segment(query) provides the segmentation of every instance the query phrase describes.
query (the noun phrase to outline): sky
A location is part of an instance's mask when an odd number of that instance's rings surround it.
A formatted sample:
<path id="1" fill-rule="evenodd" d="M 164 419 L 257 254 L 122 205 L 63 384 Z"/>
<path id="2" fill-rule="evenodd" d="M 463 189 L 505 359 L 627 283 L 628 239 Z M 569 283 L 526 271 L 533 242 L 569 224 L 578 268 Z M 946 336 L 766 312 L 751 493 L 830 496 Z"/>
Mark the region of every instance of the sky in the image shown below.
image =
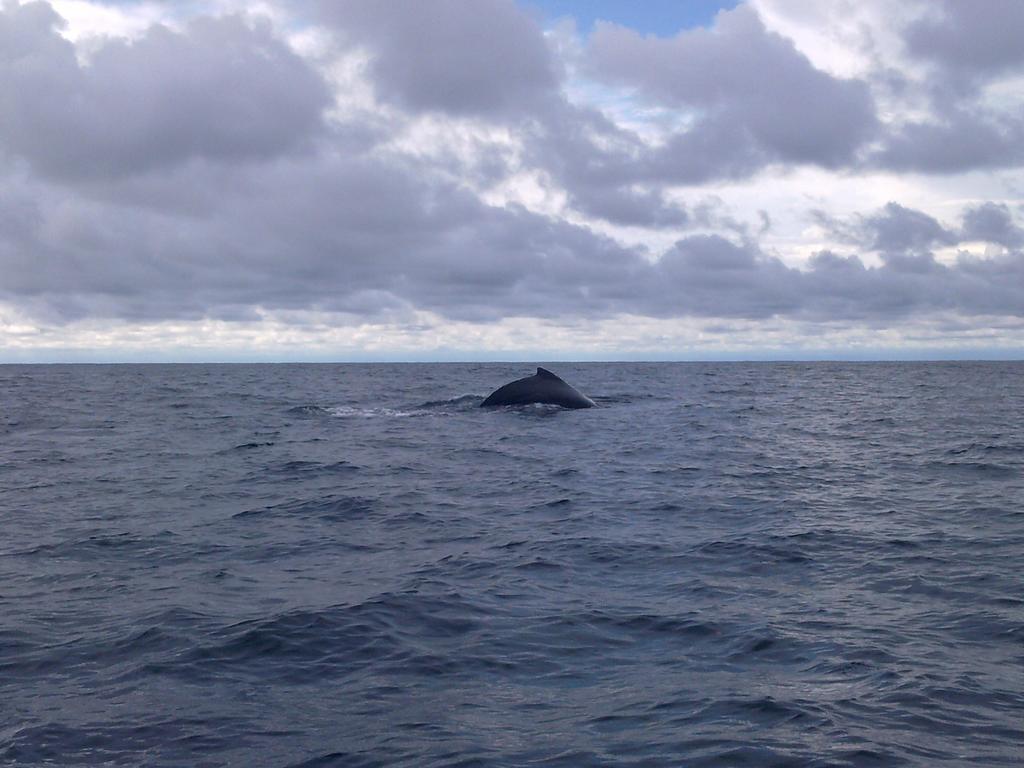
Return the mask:
<path id="1" fill-rule="evenodd" d="M 0 362 L 184 361 L 836 359 L 1023 358 L 1024 348 L 1024 3 L 1014 0 L 858 0 L 709 2 L 540 0 L 229 0 L 189 1 L 0 0 Z"/>

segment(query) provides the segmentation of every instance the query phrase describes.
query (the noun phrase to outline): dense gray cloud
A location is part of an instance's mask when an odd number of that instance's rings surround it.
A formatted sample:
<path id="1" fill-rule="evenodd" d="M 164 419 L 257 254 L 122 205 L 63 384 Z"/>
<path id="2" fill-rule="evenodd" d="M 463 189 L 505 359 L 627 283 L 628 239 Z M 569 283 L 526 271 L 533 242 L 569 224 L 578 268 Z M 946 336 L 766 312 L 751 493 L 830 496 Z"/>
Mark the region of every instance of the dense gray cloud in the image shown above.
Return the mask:
<path id="1" fill-rule="evenodd" d="M 154 319 L 240 316 L 247 308 L 318 309 L 373 315 L 397 307 L 427 308 L 452 318 L 492 320 L 514 313 L 550 317 L 580 313 L 608 314 L 619 303 L 623 280 L 646 265 L 639 253 L 582 228 L 515 208 L 487 207 L 473 195 L 412 163 L 367 157 L 285 158 L 247 170 L 243 191 L 232 189 L 240 180 L 196 167 L 163 182 L 179 189 L 215 186 L 209 208 L 195 215 L 167 216 L 165 211 L 86 199 L 35 183 L 22 184 L 4 205 L 14 223 L 0 232 L 1 297 L 18 303 L 27 298 L 34 309 L 57 321 L 92 316 Z"/>
<path id="2" fill-rule="evenodd" d="M 946 227 L 933 217 L 923 212 L 889 202 L 883 208 L 868 215 L 859 215 L 850 220 L 839 220 L 820 210 L 811 211 L 811 217 L 838 241 L 887 256 L 903 257 L 929 254 L 933 248 L 977 241 L 991 243 L 1014 249 L 1024 245 L 1024 229 L 1017 225 L 1007 205 L 989 202 L 964 208 L 960 228 Z"/>
<path id="3" fill-rule="evenodd" d="M 805 271 L 785 266 L 779 259 L 764 254 L 752 245 L 738 246 L 721 238 L 692 236 L 680 242 L 657 267 L 660 282 L 666 287 L 660 298 L 669 303 L 661 310 L 668 313 L 757 319 L 778 316 L 817 321 L 855 321 L 885 324 L 920 314 L 953 312 L 964 315 L 995 314 L 1024 317 L 1024 254 L 1018 252 L 996 259 L 980 259 L 963 254 L 953 266 L 942 265 L 929 254 L 891 254 L 880 267 L 868 267 L 857 255 L 843 256 L 826 251 L 815 256 Z"/>
<path id="4" fill-rule="evenodd" d="M 551 95 L 558 85 L 558 67 L 542 36 L 539 26 L 510 0 L 435 0 L 426 3 L 415 0 L 327 0 L 319 5 L 322 16 L 351 43 L 369 47 L 373 80 L 379 95 L 412 110 L 438 110 L 454 114 L 487 115 L 520 114 L 537 108 L 537 102 Z"/>
<path id="5" fill-rule="evenodd" d="M 122 175 L 163 168 L 197 157 L 230 161 L 271 156 L 290 149 L 320 129 L 322 112 L 331 99 L 322 78 L 263 25 L 251 26 L 236 17 L 194 20 L 182 33 L 155 25 L 138 41 L 111 40 L 99 47 L 84 66 L 78 60 L 73 46 L 59 34 L 61 20 L 46 3 L 6 4 L 0 10 L 0 148 L 29 161 L 38 172 L 59 178 L 91 178 Z"/>
<path id="6" fill-rule="evenodd" d="M 956 236 L 947 230 L 935 219 L 927 214 L 890 202 L 879 212 L 863 219 L 862 229 L 870 236 L 866 244 L 869 249 L 886 253 L 912 252 L 921 253 L 937 245 L 950 245 L 958 241 Z"/>
<path id="7" fill-rule="evenodd" d="M 574 185 L 571 200 L 576 208 L 591 217 L 626 226 L 637 226 L 655 228 L 686 228 L 691 222 L 691 217 L 685 208 L 666 201 L 661 193 L 656 190 L 638 190 L 625 187 L 596 187 L 590 188 L 580 185 Z"/>
<path id="8" fill-rule="evenodd" d="M 519 208 L 486 206 L 470 193 L 399 158 L 283 158 L 248 171 L 244 193 L 228 194 L 227 185 L 216 189 L 216 204 L 199 215 L 178 219 L 159 211 L 82 198 L 26 181 L 6 196 L 0 231 L 1 297 L 56 323 L 90 316 L 143 320 L 212 317 L 234 320 L 252 318 L 254 308 L 277 310 L 310 309 L 351 313 L 370 318 L 410 308 L 427 309 L 449 318 L 485 322 L 512 316 L 551 318 L 607 317 L 625 313 L 662 317 L 698 316 L 761 319 L 772 317 L 885 323 L 927 312 L 1024 316 L 1024 255 L 1018 249 L 988 260 L 962 254 L 953 266 L 937 262 L 927 248 L 952 236 L 931 218 L 895 205 L 861 219 L 862 235 L 883 252 L 883 265 L 869 268 L 857 255 L 818 254 L 806 270 L 789 267 L 751 241 L 712 235 L 687 235 L 657 260 L 589 230 Z M 1018 232 L 1012 220 L 993 226 L 1003 209 L 983 205 L 965 213 L 965 235 L 999 237 Z M 191 169 L 173 184 L 230 185 L 238 181 Z"/>
<path id="9" fill-rule="evenodd" d="M 964 2 L 960 0 L 940 0 L 928 4 L 928 13 L 910 24 L 904 34 L 906 45 L 912 55 L 939 64 L 946 73 L 964 77 L 985 77 L 1005 71 L 1024 67 L 1024 47 L 1020 44 L 1024 36 L 1024 5 L 1018 0 L 985 0 L 981 2 Z"/>
<path id="10" fill-rule="evenodd" d="M 666 315 L 691 315 L 761 319 L 798 311 L 804 298 L 800 294 L 801 273 L 784 265 L 778 259 L 764 255 L 751 243 L 738 245 L 720 236 L 693 235 L 678 242 L 657 264 L 655 279 L 658 285 L 656 312 Z"/>
<path id="11" fill-rule="evenodd" d="M 768 31 L 752 8 L 742 7 L 718 15 L 714 28 L 685 31 L 671 39 L 644 37 L 629 29 L 609 24 L 599 24 L 591 41 L 588 62 L 595 75 L 642 90 L 650 99 L 696 112 L 694 127 L 677 137 L 657 163 L 676 157 L 675 170 L 682 177 L 696 180 L 750 170 L 763 162 L 782 161 L 819 164 L 830 167 L 851 161 L 859 147 L 874 135 L 877 123 L 870 94 L 864 82 L 837 79 L 819 70 L 786 39 Z M 698 157 L 703 165 L 686 165 Z M 742 159 L 730 161 L 737 154 Z"/>
<path id="12" fill-rule="evenodd" d="M 912 121 L 893 128 L 882 145 L 872 156 L 869 165 L 895 171 L 913 171 L 941 174 L 1015 166 L 1024 163 L 1024 120 L 1018 116 L 992 114 L 982 107 L 975 105 L 971 107 L 943 107 L 939 116 L 928 121 Z"/>
<path id="13" fill-rule="evenodd" d="M 923 97 L 930 106 L 928 117 L 894 121 L 881 144 L 868 160 L 869 165 L 892 170 L 944 174 L 980 169 L 1007 168 L 1024 164 L 1024 119 L 1018 102 L 1008 105 L 988 102 L 984 88 L 999 78 L 1015 75 L 1024 69 L 1024 5 L 1016 0 L 990 0 L 978 3 L 945 0 L 924 5 L 924 14 L 911 22 L 901 31 L 907 54 L 931 68 L 921 85 L 909 93 Z"/>
<path id="14" fill-rule="evenodd" d="M 525 151 L 527 163 L 551 174 L 568 193 L 570 204 L 586 216 L 628 226 L 684 228 L 692 219 L 685 209 L 665 199 L 660 182 L 648 169 L 650 150 L 634 133 L 618 126 L 599 111 L 556 102 L 533 125 Z"/>
<path id="15" fill-rule="evenodd" d="M 960 237 L 962 241 L 980 240 L 1002 245 L 1008 248 L 1019 248 L 1024 245 L 1024 228 L 1016 225 L 1007 206 L 990 202 L 965 210 L 963 217 L 963 225 Z"/>

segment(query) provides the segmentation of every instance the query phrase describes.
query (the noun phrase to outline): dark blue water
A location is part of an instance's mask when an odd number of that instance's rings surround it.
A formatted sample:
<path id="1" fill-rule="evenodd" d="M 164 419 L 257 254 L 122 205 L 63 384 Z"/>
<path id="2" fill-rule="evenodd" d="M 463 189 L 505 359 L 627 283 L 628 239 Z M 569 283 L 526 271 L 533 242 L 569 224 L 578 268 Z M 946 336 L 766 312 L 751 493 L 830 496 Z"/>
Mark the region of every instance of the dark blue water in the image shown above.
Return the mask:
<path id="1" fill-rule="evenodd" d="M 1024 369 L 1016 362 L 940 364 L 551 364 L 603 407 L 575 412 L 547 406 L 491 410 L 476 407 L 491 388 L 533 371 L 528 365 L 0 366 L 0 763 L 20 765 L 275 766 L 1020 766 L 1024 758 Z"/>

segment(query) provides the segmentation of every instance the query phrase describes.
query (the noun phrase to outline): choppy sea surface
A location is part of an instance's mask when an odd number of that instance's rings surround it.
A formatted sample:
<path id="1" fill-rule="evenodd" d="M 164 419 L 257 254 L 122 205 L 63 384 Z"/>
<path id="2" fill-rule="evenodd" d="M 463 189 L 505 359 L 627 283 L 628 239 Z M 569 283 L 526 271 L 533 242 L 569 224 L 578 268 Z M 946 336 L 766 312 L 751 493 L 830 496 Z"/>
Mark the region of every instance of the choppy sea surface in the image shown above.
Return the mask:
<path id="1" fill-rule="evenodd" d="M 534 371 L 526 364 L 0 366 L 0 763 L 9 765 L 304 766 L 1021 766 L 1024 757 L 1024 363 L 598 364 L 544 364 L 599 402 L 600 408 L 573 412 L 550 406 L 478 409 L 491 389 Z"/>

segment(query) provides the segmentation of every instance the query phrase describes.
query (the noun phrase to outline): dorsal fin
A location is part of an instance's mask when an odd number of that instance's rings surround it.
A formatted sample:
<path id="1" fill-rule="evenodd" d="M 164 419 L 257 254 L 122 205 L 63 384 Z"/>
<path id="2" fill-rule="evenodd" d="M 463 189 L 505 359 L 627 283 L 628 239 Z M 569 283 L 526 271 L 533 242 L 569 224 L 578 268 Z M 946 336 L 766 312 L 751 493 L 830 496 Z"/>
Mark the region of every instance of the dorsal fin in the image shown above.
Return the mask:
<path id="1" fill-rule="evenodd" d="M 549 371 L 541 367 L 538 366 L 536 376 L 543 378 L 547 378 L 561 381 L 560 377 Z"/>

